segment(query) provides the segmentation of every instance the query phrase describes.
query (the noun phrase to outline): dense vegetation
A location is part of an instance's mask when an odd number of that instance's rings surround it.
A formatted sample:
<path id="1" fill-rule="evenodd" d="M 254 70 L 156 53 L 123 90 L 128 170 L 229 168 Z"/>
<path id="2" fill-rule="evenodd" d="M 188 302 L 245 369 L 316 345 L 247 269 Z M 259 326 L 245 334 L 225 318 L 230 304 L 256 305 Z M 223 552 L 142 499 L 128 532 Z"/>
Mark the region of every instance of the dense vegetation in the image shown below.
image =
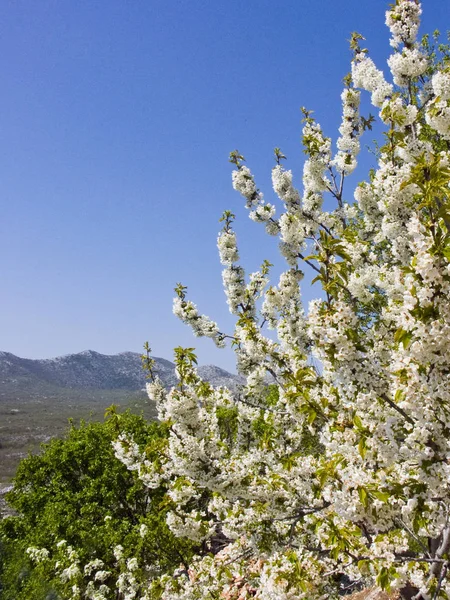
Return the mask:
<path id="1" fill-rule="evenodd" d="M 117 571 L 114 547 L 122 546 L 123 558 L 138 557 L 141 564 L 148 564 L 155 573 L 173 570 L 191 557 L 193 544 L 174 539 L 165 522 L 168 504 L 163 485 L 150 491 L 137 476 L 116 459 L 112 445 L 119 432 L 126 431 L 144 448 L 154 451 L 167 436 L 167 428 L 155 422 L 149 424 L 142 417 L 126 413 L 120 415 L 111 409 L 104 423 L 83 423 L 77 428 L 73 424 L 64 439 L 55 439 L 43 446 L 40 454 L 30 456 L 21 462 L 13 482 L 14 486 L 6 499 L 18 514 L 0 522 L 0 597 L 5 600 L 40 600 L 60 597 L 65 588 L 55 570 L 58 553 L 44 564 L 35 565 L 26 550 L 31 547 L 50 547 L 65 539 L 66 545 L 60 545 L 61 550 L 70 546 L 84 564 L 101 559 L 103 570 Z"/>

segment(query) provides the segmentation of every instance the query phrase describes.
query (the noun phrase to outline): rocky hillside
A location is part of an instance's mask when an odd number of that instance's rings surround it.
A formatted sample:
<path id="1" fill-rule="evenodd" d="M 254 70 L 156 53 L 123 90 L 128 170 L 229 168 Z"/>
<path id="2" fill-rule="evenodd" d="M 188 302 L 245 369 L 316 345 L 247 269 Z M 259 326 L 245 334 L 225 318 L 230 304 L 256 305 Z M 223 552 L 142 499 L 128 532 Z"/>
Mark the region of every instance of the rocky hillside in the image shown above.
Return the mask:
<path id="1" fill-rule="evenodd" d="M 0 386 L 4 389 L 38 387 L 48 384 L 62 388 L 78 389 L 117 390 L 137 391 L 145 387 L 145 374 L 142 368 L 140 354 L 131 352 L 125 352 L 114 355 L 105 355 L 89 350 L 75 354 L 71 354 L 50 359 L 34 360 L 21 358 L 7 352 L 0 352 Z M 233 387 L 241 382 L 241 378 L 213 365 L 199 367 L 199 373 L 202 377 L 216 386 L 225 385 Z M 155 371 L 166 386 L 169 387 L 176 384 L 175 366 L 171 361 L 155 357 Z"/>

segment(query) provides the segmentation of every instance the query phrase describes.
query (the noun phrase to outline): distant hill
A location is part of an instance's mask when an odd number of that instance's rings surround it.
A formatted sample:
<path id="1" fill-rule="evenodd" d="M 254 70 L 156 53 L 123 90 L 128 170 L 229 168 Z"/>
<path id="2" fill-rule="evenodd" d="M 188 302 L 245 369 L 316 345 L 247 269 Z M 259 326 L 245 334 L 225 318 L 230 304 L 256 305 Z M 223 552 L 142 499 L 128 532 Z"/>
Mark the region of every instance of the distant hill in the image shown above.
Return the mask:
<path id="1" fill-rule="evenodd" d="M 50 359 L 24 359 L 7 352 L 0 352 L 0 398 L 2 392 L 17 390 L 33 387 L 36 389 L 49 384 L 61 388 L 99 390 L 113 390 L 136 391 L 145 388 L 146 378 L 142 366 L 140 353 L 125 352 L 114 355 L 106 355 L 90 350 L 75 354 L 71 354 Z M 241 378 L 213 365 L 207 365 L 198 368 L 200 376 L 216 386 L 225 385 L 233 387 L 242 382 Z M 176 384 L 175 365 L 171 362 L 162 358 L 155 357 L 155 371 L 167 388 Z"/>

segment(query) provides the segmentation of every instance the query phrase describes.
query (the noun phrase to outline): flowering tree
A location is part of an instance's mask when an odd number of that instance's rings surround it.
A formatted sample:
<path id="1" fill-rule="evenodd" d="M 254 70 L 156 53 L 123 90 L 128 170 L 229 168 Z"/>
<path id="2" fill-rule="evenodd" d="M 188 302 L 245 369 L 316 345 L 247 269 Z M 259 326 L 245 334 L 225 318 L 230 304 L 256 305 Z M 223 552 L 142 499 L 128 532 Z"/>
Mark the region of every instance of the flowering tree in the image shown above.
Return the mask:
<path id="1" fill-rule="evenodd" d="M 417 0 L 398 0 L 386 15 L 393 52 L 388 62 L 394 83 L 388 82 L 369 57 L 359 34 L 352 34 L 353 64 L 342 94 L 343 114 L 336 154 L 318 123 L 304 110 L 303 143 L 306 155 L 302 194 L 294 186 L 292 173 L 283 166 L 285 157 L 277 147 L 272 175 L 273 187 L 284 208 L 278 218 L 274 204 L 266 202 L 241 154 L 232 152 L 233 187 L 244 196 L 252 220 L 264 224 L 269 235 L 280 237 L 280 249 L 288 265 L 277 285 L 269 285 L 269 263 L 247 278 L 241 266 L 231 212 L 225 212 L 218 242 L 228 306 L 237 319 L 234 334 L 226 335 L 186 297 L 186 288 L 179 284 L 173 311 L 200 336 L 208 336 L 221 348 L 229 337 L 236 353 L 238 369 L 248 380 L 239 395 L 225 388 L 214 389 L 198 377 L 192 350 L 177 349 L 178 386 L 167 393 L 158 380 L 149 383 L 149 396 L 157 401 L 160 419 L 170 424 L 171 432 L 162 461 L 152 464 L 130 450 L 129 439 L 118 443 L 150 487 L 168 481 L 174 505 L 167 522 L 174 533 L 202 543 L 204 550 L 191 565 L 187 577 L 166 576 L 152 585 L 149 597 L 177 599 L 254 597 L 267 599 L 330 598 L 373 582 L 384 589 L 398 589 L 405 599 L 450 598 L 450 446 L 450 55 L 448 46 L 434 47 L 427 36 L 417 42 L 421 6 Z M 378 151 L 378 166 L 367 181 L 357 185 L 352 202 L 343 184 L 356 167 L 362 132 L 372 123 L 359 115 L 360 89 L 368 91 L 385 127 L 385 143 Z M 301 265 L 314 270 L 325 297 L 311 303 L 306 315 L 300 297 Z M 278 394 L 268 394 L 267 374 L 276 383 Z M 325 194 L 335 199 L 332 210 L 323 210 Z M 312 366 L 310 355 L 317 357 L 321 368 Z M 277 341 L 264 332 L 274 329 Z M 319 444 L 307 444 L 313 435 Z"/>
<path id="2" fill-rule="evenodd" d="M 173 312 L 193 328 L 195 335 L 209 337 L 221 348 L 229 338 L 236 352 L 238 371 L 246 376 L 246 384 L 239 393 L 223 388 L 214 389 L 197 375 L 192 349 L 176 349 L 179 384 L 168 393 L 157 379 L 148 384 L 149 396 L 157 402 L 159 418 L 170 426 L 170 435 L 158 460 L 151 460 L 125 435 L 116 443 L 116 453 L 152 487 L 168 484 L 172 507 L 167 520 L 172 532 L 197 542 L 201 549 L 188 568 L 152 581 L 140 597 L 185 600 L 209 598 L 282 600 L 332 598 L 368 585 L 398 590 L 403 597 L 418 600 L 450 598 L 450 444 L 450 48 L 425 37 L 417 41 L 421 8 L 418 0 L 398 0 L 386 15 L 393 52 L 388 62 L 393 81 L 389 82 L 371 60 L 359 34 L 352 34 L 353 65 L 342 94 L 343 114 L 336 151 L 310 112 L 304 110 L 303 143 L 306 155 L 302 193 L 294 187 L 292 172 L 284 168 L 285 157 L 277 147 L 272 175 L 273 187 L 283 208 L 277 217 L 275 205 L 266 202 L 240 152 L 232 152 L 233 187 L 244 196 L 252 220 L 264 224 L 269 235 L 278 236 L 287 267 L 276 284 L 269 285 L 269 263 L 247 278 L 240 264 L 232 213 L 225 212 L 218 242 L 228 306 L 236 318 L 235 332 L 227 336 L 187 298 L 185 286 L 177 286 Z M 356 167 L 361 135 L 373 120 L 359 115 L 360 90 L 367 90 L 385 128 L 385 144 L 377 150 L 378 167 L 354 192 L 354 202 L 344 183 Z M 301 268 L 312 268 L 324 294 L 304 312 L 300 292 Z M 333 209 L 324 210 L 324 198 L 333 198 Z M 267 375 L 276 385 L 275 393 L 267 386 Z"/>

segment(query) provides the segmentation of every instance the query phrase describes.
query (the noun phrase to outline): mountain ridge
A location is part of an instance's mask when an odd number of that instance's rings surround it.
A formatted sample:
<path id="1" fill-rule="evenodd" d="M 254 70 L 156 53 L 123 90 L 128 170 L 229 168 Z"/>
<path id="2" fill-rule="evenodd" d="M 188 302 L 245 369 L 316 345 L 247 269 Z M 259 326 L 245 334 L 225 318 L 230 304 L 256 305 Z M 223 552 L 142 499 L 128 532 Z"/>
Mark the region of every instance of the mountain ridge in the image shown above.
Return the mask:
<path id="1" fill-rule="evenodd" d="M 133 391 L 141 390 L 145 387 L 146 375 L 142 367 L 141 354 L 135 352 L 127 351 L 110 355 L 100 353 L 93 350 L 86 350 L 81 352 L 43 359 L 32 359 L 22 358 L 6 351 L 0 351 L 0 384 L 17 387 L 28 387 L 34 384 L 43 383 L 71 389 L 109 389 Z M 227 385 L 233 387 L 243 383 L 243 378 L 214 365 L 203 365 L 198 368 L 199 375 L 215 386 Z M 167 388 L 177 384 L 177 380 L 174 363 L 166 359 L 158 357 L 152 357 L 155 362 L 155 372 Z"/>

